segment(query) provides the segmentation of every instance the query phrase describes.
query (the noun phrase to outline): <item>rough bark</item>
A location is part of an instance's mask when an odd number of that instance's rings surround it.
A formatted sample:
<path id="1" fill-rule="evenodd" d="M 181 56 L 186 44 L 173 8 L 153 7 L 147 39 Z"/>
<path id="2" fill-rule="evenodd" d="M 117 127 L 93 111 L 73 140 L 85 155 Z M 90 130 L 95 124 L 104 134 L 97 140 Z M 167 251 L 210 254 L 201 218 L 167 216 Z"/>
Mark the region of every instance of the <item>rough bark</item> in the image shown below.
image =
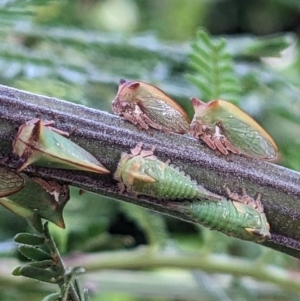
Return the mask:
<path id="1" fill-rule="evenodd" d="M 162 160 L 170 159 L 173 164 L 180 167 L 184 172 L 211 191 L 225 196 L 224 186 L 240 193 L 242 187 L 246 188 L 248 193 L 254 196 L 259 192 L 262 196 L 262 201 L 271 229 L 272 239 L 263 244 L 275 249 L 300 258 L 300 173 L 285 168 L 274 164 L 240 156 L 232 155 L 227 157 L 218 155 L 191 137 L 161 132 L 155 130 L 145 131 L 140 130 L 133 125 L 116 116 L 79 105 L 6 87 L 0 85 L 0 163 L 12 167 L 16 166 L 18 159 L 12 155 L 12 141 L 19 125 L 35 117 L 45 120 L 55 120 L 57 128 L 71 133 L 70 139 L 93 154 L 111 171 L 111 175 L 101 175 L 76 171 L 52 169 L 31 166 L 24 171 L 43 177 L 56 179 L 87 190 L 112 198 L 136 204 L 166 214 L 189 221 L 187 217 L 165 206 L 163 201 L 153 198 L 143 197 L 135 198 L 126 194 L 120 195 L 117 190 L 116 184 L 112 177 L 122 152 L 127 152 L 139 142 L 143 142 L 145 147 L 156 146 L 155 154 Z"/>

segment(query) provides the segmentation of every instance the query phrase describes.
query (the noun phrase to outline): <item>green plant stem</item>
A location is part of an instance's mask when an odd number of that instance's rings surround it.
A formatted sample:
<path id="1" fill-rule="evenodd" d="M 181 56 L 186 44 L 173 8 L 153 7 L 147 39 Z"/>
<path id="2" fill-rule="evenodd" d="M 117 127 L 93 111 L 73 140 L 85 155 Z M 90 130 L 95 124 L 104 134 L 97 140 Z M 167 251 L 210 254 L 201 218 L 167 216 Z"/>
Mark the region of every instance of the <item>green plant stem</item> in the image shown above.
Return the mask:
<path id="1" fill-rule="evenodd" d="M 45 241 L 51 253 L 51 255 L 53 259 L 57 264 L 57 265 L 60 269 L 61 274 L 64 275 L 66 271 L 64 263 L 57 248 L 54 240 L 49 230 L 48 223 L 47 221 L 44 225 L 44 229 Z M 63 296 L 63 300 L 66 300 L 67 296 L 69 295 L 71 301 L 80 301 L 80 299 L 72 283 L 69 282 L 67 287 L 63 277 L 63 279 L 58 284 L 61 289 L 62 293 L 64 291 L 66 296 Z"/>
<path id="2" fill-rule="evenodd" d="M 177 253 L 165 251 L 149 252 L 148 248 L 139 248 L 133 251 L 122 251 L 73 256 L 64 258 L 65 263 L 72 265 L 79 261 L 81 265 L 85 267 L 88 273 L 106 269 L 127 269 L 132 270 L 162 268 L 170 268 L 189 269 L 193 270 L 198 269 L 208 273 L 230 274 L 239 277 L 252 277 L 258 281 L 270 282 L 284 289 L 298 293 L 300 292 L 300 274 L 296 272 L 291 273 L 290 271 L 270 265 L 257 265 L 251 260 L 242 259 L 223 255 L 212 254 L 203 256 L 202 252 L 192 253 Z"/>
<path id="3" fill-rule="evenodd" d="M 190 137 L 156 131 L 157 130 L 142 131 L 133 125 L 116 116 L 82 106 L 6 87 L 0 85 L 0 163 L 12 167 L 16 167 L 19 161 L 12 154 L 12 142 L 19 126 L 25 122 L 38 116 L 44 120 L 55 120 L 57 128 L 71 133 L 71 140 L 84 148 L 95 156 L 111 171 L 111 175 L 101 175 L 77 171 L 44 168 L 31 166 L 24 171 L 28 173 L 33 173 L 37 176 L 61 181 L 78 187 L 84 190 L 89 190 L 107 197 L 120 200 L 141 206 L 191 222 L 190 218 L 172 208 L 165 206 L 162 200 L 142 196 L 136 197 L 126 194 L 120 195 L 112 176 L 116 168 L 122 152 L 127 152 L 139 142 L 143 142 L 146 148 L 156 145 L 155 154 L 162 160 L 170 159 L 173 164 L 181 168 L 187 174 L 210 191 L 225 196 L 225 186 L 240 193 L 242 187 L 246 188 L 249 195 L 261 194 L 262 200 L 271 229 L 272 239 L 264 244 L 270 247 L 300 258 L 300 209 L 299 205 L 300 197 L 300 173 L 282 167 L 257 160 L 233 155 L 228 157 L 222 156 L 204 146 L 198 141 Z"/>

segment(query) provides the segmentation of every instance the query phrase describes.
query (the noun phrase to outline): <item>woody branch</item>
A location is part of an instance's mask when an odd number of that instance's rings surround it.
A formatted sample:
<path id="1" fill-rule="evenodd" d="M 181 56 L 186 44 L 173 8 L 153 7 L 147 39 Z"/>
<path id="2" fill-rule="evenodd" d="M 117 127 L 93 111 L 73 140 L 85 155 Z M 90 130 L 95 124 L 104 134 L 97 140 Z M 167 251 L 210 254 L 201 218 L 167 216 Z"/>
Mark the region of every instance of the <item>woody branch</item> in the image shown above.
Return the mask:
<path id="1" fill-rule="evenodd" d="M 55 179 L 80 188 L 98 193 L 106 197 L 120 200 L 138 205 L 166 214 L 189 221 L 187 217 L 165 206 L 163 201 L 154 198 L 144 197 L 135 198 L 126 194 L 120 195 L 113 177 L 115 171 L 122 152 L 127 152 L 139 142 L 143 142 L 146 148 L 156 145 L 155 154 L 162 160 L 170 159 L 173 164 L 179 167 L 199 183 L 212 192 L 226 196 L 225 187 L 238 192 L 244 187 L 251 196 L 261 193 L 262 201 L 271 229 L 272 239 L 264 244 L 273 248 L 300 258 L 300 210 L 297 204 L 300 200 L 300 173 L 279 166 L 254 159 L 233 155 L 228 157 L 222 156 L 202 145 L 192 137 L 166 133 L 154 130 L 144 131 L 140 130 L 133 125 L 116 116 L 79 105 L 6 87 L 0 85 L 0 124 L 1 128 L 0 137 L 0 163 L 13 168 L 17 166 L 18 160 L 12 153 L 12 142 L 19 126 L 30 119 L 37 118 L 56 121 L 55 126 L 61 130 L 70 132 L 70 139 L 94 155 L 111 171 L 111 175 L 100 175 L 84 172 L 43 168 L 30 166 L 24 172 L 49 179 Z"/>

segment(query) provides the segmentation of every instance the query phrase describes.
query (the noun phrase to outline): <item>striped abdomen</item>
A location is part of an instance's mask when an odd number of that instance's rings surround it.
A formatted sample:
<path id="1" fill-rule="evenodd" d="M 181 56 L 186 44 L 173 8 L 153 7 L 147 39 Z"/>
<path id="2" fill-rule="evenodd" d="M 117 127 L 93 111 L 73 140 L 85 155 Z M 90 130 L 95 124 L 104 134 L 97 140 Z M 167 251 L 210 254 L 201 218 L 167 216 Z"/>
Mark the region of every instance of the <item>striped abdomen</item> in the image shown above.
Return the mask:
<path id="1" fill-rule="evenodd" d="M 154 157 L 148 157 L 144 158 L 139 155 L 128 160 L 125 164 L 128 164 L 128 169 L 123 169 L 125 173 L 127 171 L 131 172 L 134 168 L 135 174 L 133 184 L 125 183 L 126 177 L 122 176 L 123 181 L 125 185 L 138 194 L 142 194 L 159 198 L 168 199 L 205 199 L 220 200 L 219 196 L 212 193 L 207 190 L 202 186 L 191 180 L 189 176 L 187 176 L 182 172 L 172 166 L 168 165 Z M 154 181 L 145 181 L 144 176 L 150 177 Z"/>
<path id="2" fill-rule="evenodd" d="M 195 202 L 187 205 L 189 208 L 186 207 L 186 214 L 190 216 L 196 222 L 211 229 L 220 231 L 230 236 L 233 236 L 247 240 L 256 241 L 262 241 L 265 239 L 270 237 L 269 226 L 265 214 L 258 211 L 254 208 L 246 204 L 241 203 L 224 199 L 223 200 L 214 202 L 210 201 Z"/>

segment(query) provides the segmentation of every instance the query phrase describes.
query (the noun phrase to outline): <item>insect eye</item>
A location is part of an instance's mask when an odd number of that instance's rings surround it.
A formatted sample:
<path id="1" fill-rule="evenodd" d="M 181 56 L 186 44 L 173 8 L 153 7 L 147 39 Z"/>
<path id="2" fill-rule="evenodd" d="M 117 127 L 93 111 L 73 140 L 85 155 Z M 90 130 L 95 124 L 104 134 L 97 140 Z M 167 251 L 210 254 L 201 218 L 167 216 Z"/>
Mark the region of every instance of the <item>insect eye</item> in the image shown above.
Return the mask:
<path id="1" fill-rule="evenodd" d="M 130 106 L 129 103 L 125 102 L 123 102 L 121 103 L 122 109 L 126 109 L 131 107 Z"/>

